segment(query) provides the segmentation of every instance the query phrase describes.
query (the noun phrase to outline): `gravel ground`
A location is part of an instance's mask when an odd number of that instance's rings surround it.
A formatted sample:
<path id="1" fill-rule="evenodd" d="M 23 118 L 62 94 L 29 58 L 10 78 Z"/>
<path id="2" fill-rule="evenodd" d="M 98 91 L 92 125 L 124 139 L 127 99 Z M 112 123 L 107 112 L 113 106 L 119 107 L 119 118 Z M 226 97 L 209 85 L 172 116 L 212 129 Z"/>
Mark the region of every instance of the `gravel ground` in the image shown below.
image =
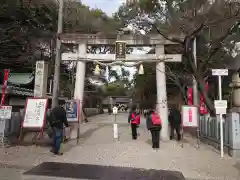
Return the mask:
<path id="1" fill-rule="evenodd" d="M 119 125 L 119 132 L 120 136 L 119 141 L 113 140 L 113 129 L 112 124 L 113 120 L 113 116 L 109 115 L 101 115 L 90 118 L 90 122 L 81 126 L 81 138 L 78 146 L 73 147 L 76 142 L 71 142 L 66 147 L 64 155 L 60 157 L 54 157 L 49 154 L 49 148 L 32 146 L 26 147 L 13 147 L 5 149 L 4 148 L 0 149 L 0 156 L 1 160 L 0 169 L 1 180 L 9 179 L 13 180 L 28 179 L 46 179 L 42 177 L 23 177 L 21 173 L 43 162 L 51 161 L 52 162 L 60 162 L 84 164 L 105 165 L 114 166 L 169 170 L 174 170 L 182 172 L 185 177 L 190 180 L 239 180 L 240 174 L 240 164 L 226 154 L 222 160 L 220 157 L 219 152 L 207 145 L 201 144 L 200 149 L 196 149 L 196 140 L 189 136 L 185 136 L 181 144 L 179 144 L 175 141 L 161 142 L 159 151 L 155 152 L 152 150 L 151 145 L 150 135 L 145 126 L 144 121 L 141 125 L 139 129 L 140 136 L 136 141 L 131 139 L 130 129 L 127 123 L 127 114 L 121 113 L 117 116 L 117 121 Z"/>

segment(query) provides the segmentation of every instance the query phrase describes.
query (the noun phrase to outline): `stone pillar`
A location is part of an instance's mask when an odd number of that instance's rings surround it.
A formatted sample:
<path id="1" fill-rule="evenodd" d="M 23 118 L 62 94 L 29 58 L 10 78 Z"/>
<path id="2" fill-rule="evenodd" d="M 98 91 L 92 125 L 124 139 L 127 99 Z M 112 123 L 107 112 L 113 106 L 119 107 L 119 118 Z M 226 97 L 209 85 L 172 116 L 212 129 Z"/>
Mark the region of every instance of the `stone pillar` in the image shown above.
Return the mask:
<path id="1" fill-rule="evenodd" d="M 233 88 L 233 93 L 232 97 L 233 107 L 240 107 L 240 79 L 239 74 L 240 73 L 236 72 L 234 74 L 233 72 L 232 78 L 232 82 L 230 86 Z"/>
<path id="2" fill-rule="evenodd" d="M 34 93 L 34 97 L 46 97 L 47 90 L 48 74 L 48 63 L 44 61 L 37 61 L 36 64 L 35 76 Z"/>
<path id="3" fill-rule="evenodd" d="M 76 74 L 75 89 L 74 94 L 74 98 L 79 100 L 81 103 L 83 102 L 84 90 L 85 73 L 86 63 L 82 61 L 78 61 L 77 64 Z M 78 47 L 78 52 L 79 56 L 83 57 L 86 53 L 86 44 L 79 44 Z"/>
<path id="4" fill-rule="evenodd" d="M 168 116 L 168 111 L 167 100 L 166 81 L 165 66 L 165 62 L 163 61 L 161 62 L 157 62 L 156 69 L 156 78 L 157 84 L 156 82 L 157 92 L 157 110 L 161 118 L 162 122 L 161 139 L 165 141 L 169 140 L 169 135 Z M 157 45 L 156 48 L 156 55 L 159 56 L 164 54 L 164 46 L 162 45 Z"/>
<path id="5" fill-rule="evenodd" d="M 83 116 L 82 115 L 82 109 L 84 93 L 84 89 L 85 73 L 86 63 L 81 61 L 79 61 L 77 62 L 76 73 L 75 87 L 74 94 L 74 99 L 76 99 L 80 101 L 80 117 L 79 121 L 81 122 Z M 87 52 L 86 45 L 87 44 L 79 44 L 78 47 L 78 55 L 82 57 L 85 56 L 86 52 Z M 72 139 L 73 139 L 77 138 L 78 132 L 79 129 L 78 124 L 71 124 L 70 126 L 72 127 L 71 138 Z"/>

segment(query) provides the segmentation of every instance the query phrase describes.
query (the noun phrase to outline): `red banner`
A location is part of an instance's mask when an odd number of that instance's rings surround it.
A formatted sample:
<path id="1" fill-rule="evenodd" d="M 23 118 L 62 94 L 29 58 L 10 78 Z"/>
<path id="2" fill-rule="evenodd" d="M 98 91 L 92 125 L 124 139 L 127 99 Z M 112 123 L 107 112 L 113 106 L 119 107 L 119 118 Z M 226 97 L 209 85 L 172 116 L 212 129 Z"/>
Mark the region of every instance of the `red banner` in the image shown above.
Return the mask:
<path id="1" fill-rule="evenodd" d="M 189 118 L 189 122 L 192 123 L 192 109 L 190 107 L 188 111 Z"/>
<path id="2" fill-rule="evenodd" d="M 193 105 L 193 88 L 190 88 L 190 86 L 187 90 L 187 101 L 188 105 Z"/>
<path id="3" fill-rule="evenodd" d="M 199 103 L 200 107 L 199 111 L 201 115 L 209 113 L 208 112 L 208 111 L 204 101 L 204 97 L 202 93 L 200 93 L 200 102 Z M 205 82 L 204 89 L 205 92 L 208 92 L 209 86 L 208 87 L 208 82 Z"/>
<path id="4" fill-rule="evenodd" d="M 7 85 L 9 70 L 8 69 L 4 69 L 4 76 L 2 88 L 2 92 L 1 103 L 2 106 L 4 104 L 5 96 Z"/>
<path id="5" fill-rule="evenodd" d="M 202 93 L 200 93 L 200 97 L 199 97 L 200 99 L 199 104 L 200 108 L 199 106 L 199 112 L 201 115 L 209 113 L 208 112 L 207 108 L 204 102 L 204 97 Z M 190 86 L 187 90 L 187 105 L 193 105 L 193 88 L 191 87 Z M 204 87 L 204 91 L 207 92 L 209 87 L 207 82 L 206 82 Z"/>

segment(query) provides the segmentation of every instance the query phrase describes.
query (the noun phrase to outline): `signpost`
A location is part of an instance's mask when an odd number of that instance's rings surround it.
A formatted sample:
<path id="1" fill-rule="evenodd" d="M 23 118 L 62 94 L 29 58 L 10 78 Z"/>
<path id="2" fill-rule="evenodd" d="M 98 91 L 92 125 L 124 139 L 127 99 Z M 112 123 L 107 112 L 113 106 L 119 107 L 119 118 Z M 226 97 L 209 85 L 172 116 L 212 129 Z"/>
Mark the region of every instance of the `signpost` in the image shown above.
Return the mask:
<path id="1" fill-rule="evenodd" d="M 222 76 L 228 76 L 228 69 L 212 69 L 212 75 L 214 76 L 218 76 L 218 82 L 219 96 L 219 100 L 215 101 L 214 103 L 216 111 L 216 114 L 219 115 L 220 123 L 220 145 L 221 157 L 225 156 L 224 155 L 223 146 L 223 120 L 222 115 L 225 114 L 226 114 L 227 105 L 227 101 L 223 100 L 222 102 Z"/>
<path id="2" fill-rule="evenodd" d="M 5 136 L 6 124 L 6 120 L 10 120 L 11 118 L 12 110 L 12 106 L 0 106 L 0 144 L 3 145 L 5 144 Z"/>
<path id="3" fill-rule="evenodd" d="M 183 128 L 186 127 L 193 127 L 197 128 L 197 148 L 201 147 L 200 146 L 200 139 L 198 131 L 199 131 L 198 116 L 198 108 L 197 106 L 189 105 L 185 105 L 183 106 L 182 107 L 182 114 L 181 112 L 182 116 L 182 139 L 183 137 L 183 132 L 184 134 Z"/>
<path id="4" fill-rule="evenodd" d="M 198 110 L 196 106 L 189 106 L 186 105 L 182 106 L 182 126 L 185 127 L 198 127 L 198 118 L 197 114 L 198 112 L 197 113 Z"/>
<path id="5" fill-rule="evenodd" d="M 118 139 L 118 126 L 116 120 L 116 116 L 118 112 L 118 109 L 115 105 L 113 108 L 114 122 L 113 129 L 114 139 Z"/>
<path id="6" fill-rule="evenodd" d="M 227 104 L 227 100 L 216 100 L 215 99 L 214 104 L 216 110 L 216 114 L 226 114 Z"/>
<path id="7" fill-rule="evenodd" d="M 67 100 L 65 104 L 65 105 L 64 109 L 65 107 L 68 122 L 77 122 L 79 121 L 80 113 L 80 102 L 77 100 Z"/>

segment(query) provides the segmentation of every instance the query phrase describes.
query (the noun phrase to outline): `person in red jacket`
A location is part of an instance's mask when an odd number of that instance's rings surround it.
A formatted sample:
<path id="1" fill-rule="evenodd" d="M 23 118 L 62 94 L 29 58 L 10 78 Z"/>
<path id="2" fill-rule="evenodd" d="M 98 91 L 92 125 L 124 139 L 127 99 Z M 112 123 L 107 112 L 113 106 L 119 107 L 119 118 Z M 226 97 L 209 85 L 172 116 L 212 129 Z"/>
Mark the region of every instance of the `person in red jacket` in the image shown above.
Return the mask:
<path id="1" fill-rule="evenodd" d="M 137 109 L 136 106 L 133 106 L 129 114 L 128 121 L 129 124 L 131 124 L 132 138 L 132 139 L 136 140 L 137 138 L 137 128 L 140 123 L 140 113 L 139 113 L 135 110 Z"/>
<path id="2" fill-rule="evenodd" d="M 151 132 L 152 138 L 152 148 L 155 150 L 159 149 L 160 136 L 160 132 L 162 127 L 162 123 L 160 117 L 157 112 L 153 109 L 151 108 L 148 113 L 146 117 L 146 121 L 147 129 Z"/>

